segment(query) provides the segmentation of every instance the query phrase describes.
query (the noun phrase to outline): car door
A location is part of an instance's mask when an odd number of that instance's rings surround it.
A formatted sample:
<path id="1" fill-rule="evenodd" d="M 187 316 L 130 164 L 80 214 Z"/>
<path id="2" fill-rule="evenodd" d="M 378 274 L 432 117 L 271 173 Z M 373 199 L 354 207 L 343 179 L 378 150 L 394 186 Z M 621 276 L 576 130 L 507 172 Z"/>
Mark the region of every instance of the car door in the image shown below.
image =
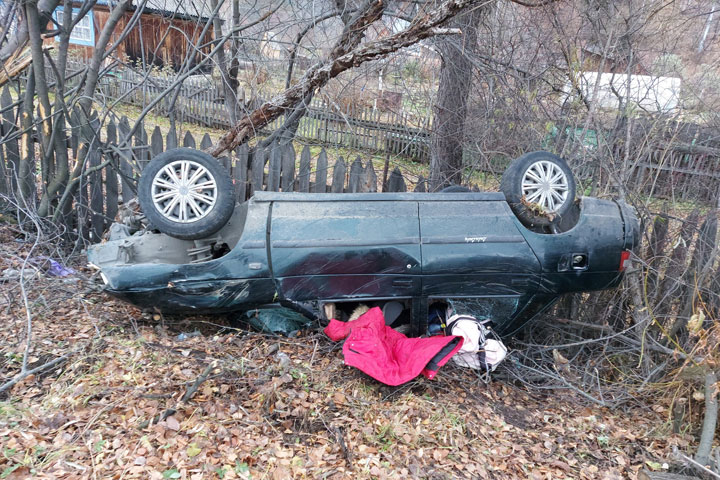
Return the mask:
<path id="1" fill-rule="evenodd" d="M 508 204 L 496 194 L 463 194 L 459 200 L 451 200 L 452 195 L 445 195 L 437 200 L 419 202 L 419 210 L 422 246 L 422 295 L 430 297 L 447 297 L 509 295 L 526 295 L 536 290 L 540 281 L 541 269 L 539 261 L 516 226 Z"/>
<path id="2" fill-rule="evenodd" d="M 420 294 L 420 241 L 417 202 L 376 200 L 383 194 L 339 195 L 323 194 L 314 196 L 303 196 L 301 201 L 274 201 L 271 211 L 270 252 L 272 271 L 283 296 L 298 301 L 316 299 L 330 300 L 409 297 Z"/>

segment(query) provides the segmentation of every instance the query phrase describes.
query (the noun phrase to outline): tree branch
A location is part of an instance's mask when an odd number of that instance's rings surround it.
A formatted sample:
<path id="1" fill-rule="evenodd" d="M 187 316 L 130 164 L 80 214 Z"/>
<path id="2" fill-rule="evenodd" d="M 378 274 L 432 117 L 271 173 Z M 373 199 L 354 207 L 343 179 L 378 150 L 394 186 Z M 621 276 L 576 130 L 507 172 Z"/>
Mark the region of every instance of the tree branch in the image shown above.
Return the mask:
<path id="1" fill-rule="evenodd" d="M 309 69 L 300 81 L 244 117 L 207 152 L 216 157 L 248 141 L 263 127 L 277 118 L 293 107 L 311 92 L 325 85 L 344 71 L 409 46 L 434 35 L 434 29 L 466 7 L 478 3 L 488 3 L 477 0 L 450 0 L 428 12 L 421 12 L 407 29 L 396 34 L 363 45 L 353 49 L 349 48 L 351 42 L 359 42 L 370 25 L 382 15 L 385 5 L 383 0 L 379 0 L 368 4 L 359 10 L 354 19 L 350 21 L 327 61 L 315 65 Z"/>
<path id="2" fill-rule="evenodd" d="M 20 22 L 16 31 L 12 37 L 0 49 L 0 62 L 4 65 L 6 61 L 12 57 L 17 50 L 22 50 L 28 41 L 29 35 L 27 22 Z M 41 34 L 46 32 L 48 23 L 52 17 L 52 13 L 59 4 L 59 0 L 40 0 L 37 4 L 37 9 L 39 13 Z"/>

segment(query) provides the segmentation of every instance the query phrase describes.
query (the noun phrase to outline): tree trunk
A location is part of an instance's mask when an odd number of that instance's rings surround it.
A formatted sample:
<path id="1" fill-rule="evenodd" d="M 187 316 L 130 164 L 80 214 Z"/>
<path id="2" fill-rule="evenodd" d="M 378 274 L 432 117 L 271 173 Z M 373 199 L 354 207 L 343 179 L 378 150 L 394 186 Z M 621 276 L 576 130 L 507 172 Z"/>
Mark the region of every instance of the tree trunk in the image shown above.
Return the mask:
<path id="1" fill-rule="evenodd" d="M 237 103 L 236 94 L 233 89 L 225 55 L 225 48 L 219 48 L 216 55 L 222 84 L 224 100 L 231 124 L 237 123 Z M 213 22 L 214 38 L 223 38 L 222 25 L 222 20 L 219 15 L 214 15 Z M 211 8 L 215 11 L 218 7 L 218 0 L 211 0 Z"/>
<path id="2" fill-rule="evenodd" d="M 21 199 L 20 206 L 27 211 L 34 209 L 36 195 L 34 178 L 35 168 L 35 160 L 34 143 L 32 137 L 32 132 L 34 109 L 35 77 L 33 71 L 35 66 L 31 66 L 28 71 L 28 78 L 26 84 L 26 89 L 23 102 L 20 108 L 20 125 L 22 133 L 20 140 L 20 162 L 18 176 L 18 183 Z"/>
<path id="3" fill-rule="evenodd" d="M 462 180 L 464 133 L 468 99 L 473 75 L 472 54 L 476 51 L 478 32 L 477 26 L 489 7 L 476 7 L 472 10 L 457 16 L 447 24 L 451 27 L 460 28 L 463 33 L 459 36 L 443 38 L 437 42 L 442 58 L 442 63 L 437 98 L 434 109 L 433 131 L 431 145 L 430 190 L 436 191 L 451 184 L 460 184 Z"/>
<path id="4" fill-rule="evenodd" d="M 33 61 L 33 72 L 35 79 L 36 91 L 39 103 L 39 121 L 42 127 L 37 129 L 42 147 L 41 154 L 41 164 L 43 184 L 41 188 L 44 191 L 52 175 L 54 167 L 51 144 L 52 121 L 51 108 L 45 72 L 45 61 L 42 46 L 40 20 L 36 2 L 30 1 L 25 4 L 30 44 Z"/>

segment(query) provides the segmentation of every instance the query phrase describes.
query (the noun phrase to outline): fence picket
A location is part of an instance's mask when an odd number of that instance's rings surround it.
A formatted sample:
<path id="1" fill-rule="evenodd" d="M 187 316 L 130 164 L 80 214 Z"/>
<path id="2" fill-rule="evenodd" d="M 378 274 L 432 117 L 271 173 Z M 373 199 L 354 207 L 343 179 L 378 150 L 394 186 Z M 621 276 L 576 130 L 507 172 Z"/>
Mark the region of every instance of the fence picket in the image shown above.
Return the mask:
<path id="1" fill-rule="evenodd" d="M 263 182 L 265 158 L 265 150 L 261 148 L 256 148 L 252 156 L 252 161 L 251 176 L 252 180 L 251 185 L 251 193 L 263 190 Z"/>
<path id="2" fill-rule="evenodd" d="M 280 147 L 282 157 L 281 174 L 281 189 L 285 192 L 290 192 L 294 191 L 296 154 L 291 142 L 288 144 Z"/>
<path id="3" fill-rule="evenodd" d="M 134 137 L 134 152 L 138 167 L 141 172 L 149 162 L 150 158 L 150 153 L 149 149 L 147 132 L 145 131 L 144 126 L 141 125 L 138 129 Z"/>
<path id="4" fill-rule="evenodd" d="M 352 193 L 356 193 L 361 191 L 361 184 L 362 178 L 364 171 L 361 158 L 358 156 L 355 160 L 351 165 L 350 169 L 348 187 L 348 192 Z"/>
<path id="5" fill-rule="evenodd" d="M 212 141 L 209 134 L 205 133 L 200 143 L 200 148 L 201 150 L 205 150 L 211 147 L 212 145 Z"/>
<path id="6" fill-rule="evenodd" d="M 105 221 L 103 205 L 104 200 L 102 174 L 102 170 L 98 170 L 90 173 L 88 177 L 89 181 L 90 195 L 91 229 L 90 241 L 95 243 L 99 242 L 104 231 Z M 98 142 L 92 142 L 88 156 L 88 168 L 96 168 L 100 165 L 102 160 Z"/>
<path id="7" fill-rule="evenodd" d="M 248 159 L 248 147 L 246 143 L 236 149 L 236 159 L 232 168 L 232 177 L 234 182 L 237 199 L 241 202 L 245 201 L 247 192 Z"/>
<path id="8" fill-rule="evenodd" d="M 325 149 L 323 148 L 320 153 L 316 165 L 314 193 L 326 193 L 327 189 L 327 182 L 328 164 L 327 155 Z"/>
<path id="9" fill-rule="evenodd" d="M 336 162 L 333 169 L 333 176 L 331 188 L 331 193 L 343 193 L 344 187 L 347 171 L 347 167 L 344 159 L 341 155 Z"/>
<path id="10" fill-rule="evenodd" d="M 89 242 L 86 222 L 88 213 L 88 208 L 87 177 L 81 175 L 78 184 L 78 188 L 74 195 L 75 212 L 76 216 L 77 230 L 79 237 Z M 78 154 L 77 161 L 84 165 L 88 160 L 88 155 L 90 144 L 83 139 L 78 146 Z"/>
<path id="11" fill-rule="evenodd" d="M 168 150 L 173 149 L 178 147 L 178 143 L 177 134 L 176 130 L 173 125 L 170 129 L 166 137 L 166 149 Z"/>
<path id="12" fill-rule="evenodd" d="M 162 133 L 159 126 L 156 126 L 153 131 L 151 136 L 150 153 L 150 157 L 151 159 L 163 152 L 163 138 Z"/>
<path id="13" fill-rule="evenodd" d="M 362 189 L 363 192 L 377 192 L 377 186 L 378 178 L 374 169 L 373 165 L 372 160 L 368 160 L 367 164 L 364 170 L 363 176 Z"/>
<path id="14" fill-rule="evenodd" d="M 118 199 L 118 179 L 117 170 L 118 166 L 117 159 L 117 154 L 113 151 L 108 151 L 104 154 L 111 160 L 109 167 L 104 169 L 105 173 L 105 223 L 104 227 L 108 229 L 117 214 L 119 202 Z M 111 120 L 106 127 L 106 137 L 108 145 L 117 145 L 117 128 L 115 122 Z"/>
<path id="15" fill-rule="evenodd" d="M 274 143 L 268 147 L 270 157 L 269 160 L 269 165 L 267 185 L 267 191 L 279 191 L 280 187 L 280 182 L 282 155 L 280 146 L 276 143 Z"/>
<path id="16" fill-rule="evenodd" d="M 183 147 L 192 148 L 196 148 L 196 143 L 194 138 L 190 132 L 191 131 L 186 131 L 186 134 L 184 135 L 183 142 Z"/>
<path id="17" fill-rule="evenodd" d="M 118 126 L 119 156 L 119 168 L 121 176 L 121 192 L 123 203 L 129 202 L 134 196 L 135 189 L 134 172 L 132 165 L 132 156 L 130 132 L 130 126 L 127 117 L 123 116 Z"/>
<path id="18" fill-rule="evenodd" d="M 388 182 L 387 192 L 406 192 L 407 188 L 403 177 L 398 167 L 395 167 L 390 175 Z"/>
<path id="19" fill-rule="evenodd" d="M 310 188 L 310 168 L 311 156 L 309 148 L 306 144 L 301 153 L 299 170 L 297 190 L 300 192 L 309 192 Z"/>

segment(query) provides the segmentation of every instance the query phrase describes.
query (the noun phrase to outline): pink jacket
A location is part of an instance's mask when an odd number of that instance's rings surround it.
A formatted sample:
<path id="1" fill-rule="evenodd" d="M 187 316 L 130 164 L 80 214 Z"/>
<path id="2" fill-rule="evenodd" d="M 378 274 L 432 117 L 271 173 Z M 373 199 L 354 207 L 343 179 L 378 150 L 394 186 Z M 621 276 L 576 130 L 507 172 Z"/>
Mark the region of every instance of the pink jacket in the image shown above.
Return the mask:
<path id="1" fill-rule="evenodd" d="M 324 330 L 330 339 L 337 341 L 347 338 L 342 348 L 346 364 L 357 368 L 383 383 L 394 386 L 410 381 L 421 373 L 431 380 L 440 368 L 462 347 L 463 339 L 457 336 L 438 336 L 426 338 L 409 338 L 385 325 L 382 309 L 374 307 L 354 321 L 344 322 L 333 319 Z"/>

